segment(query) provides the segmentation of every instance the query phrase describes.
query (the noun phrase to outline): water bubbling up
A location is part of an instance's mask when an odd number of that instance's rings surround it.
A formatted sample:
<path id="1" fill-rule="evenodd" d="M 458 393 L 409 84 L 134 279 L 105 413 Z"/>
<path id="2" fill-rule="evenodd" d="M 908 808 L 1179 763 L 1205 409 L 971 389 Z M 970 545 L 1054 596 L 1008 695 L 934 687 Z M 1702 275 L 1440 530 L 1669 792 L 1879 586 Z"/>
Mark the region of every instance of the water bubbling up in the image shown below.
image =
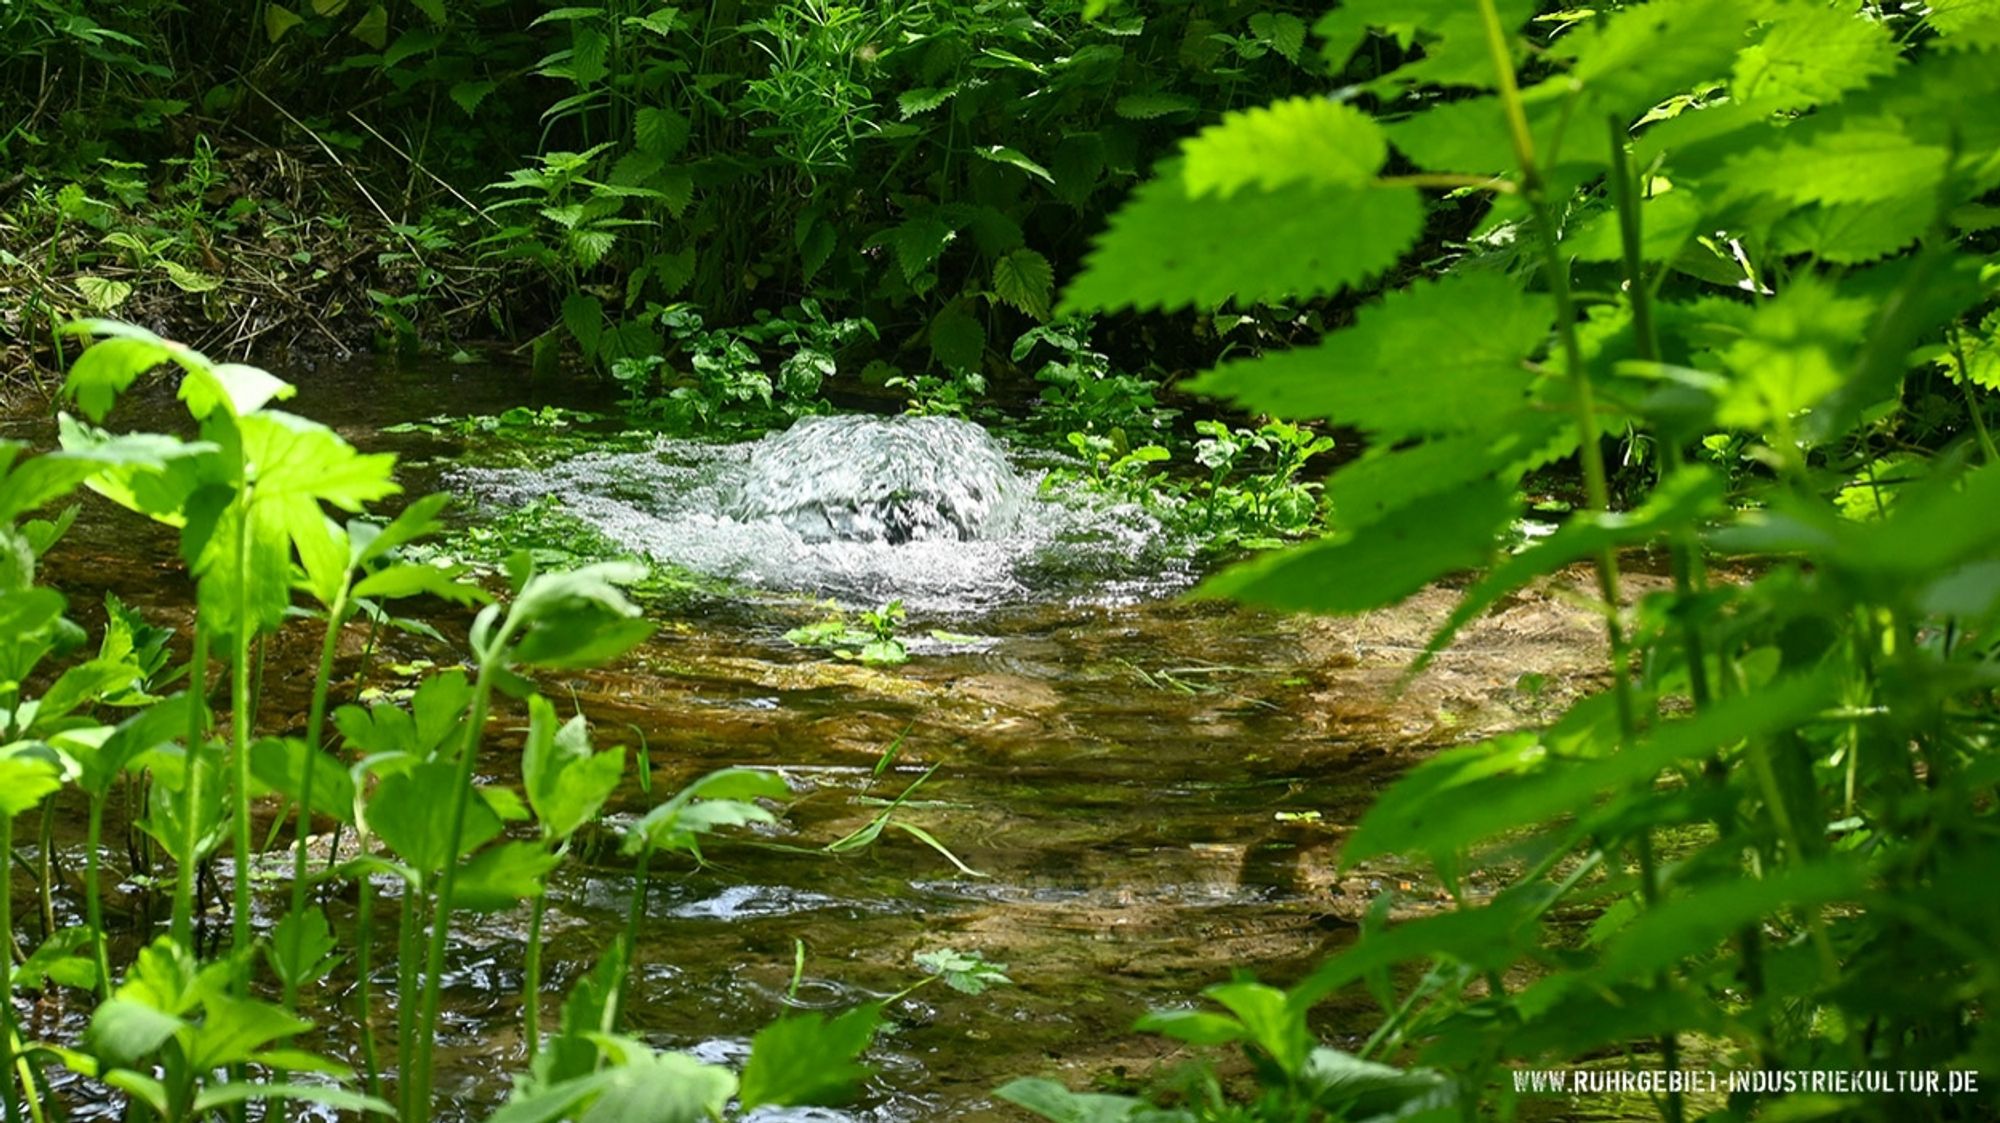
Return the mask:
<path id="1" fill-rule="evenodd" d="M 622 547 L 661 562 L 752 587 L 826 596 L 855 606 L 899 598 L 915 611 L 961 615 L 1028 600 L 1122 601 L 1162 594 L 1188 580 L 1184 550 L 1149 512 L 1084 491 L 1041 488 L 1042 473 L 1018 470 L 999 441 L 974 423 L 944 418 L 842 416 L 804 419 L 785 432 L 734 446 L 665 439 L 640 451 L 588 453 L 538 469 L 459 469 L 450 482 L 492 504 L 511 505 L 551 499 Z"/>

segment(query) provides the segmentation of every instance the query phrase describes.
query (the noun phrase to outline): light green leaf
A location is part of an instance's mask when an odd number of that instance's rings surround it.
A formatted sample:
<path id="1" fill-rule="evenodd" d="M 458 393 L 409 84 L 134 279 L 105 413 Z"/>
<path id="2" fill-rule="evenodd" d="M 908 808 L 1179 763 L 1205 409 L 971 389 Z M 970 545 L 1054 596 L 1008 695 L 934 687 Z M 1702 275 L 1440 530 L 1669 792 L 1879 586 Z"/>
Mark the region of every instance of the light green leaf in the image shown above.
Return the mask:
<path id="1" fill-rule="evenodd" d="M 1322 418 L 1377 434 L 1390 441 L 1415 434 L 1457 432 L 1491 427 L 1494 419 L 1523 408 L 1532 376 L 1525 363 L 1547 341 L 1555 315 L 1546 296 L 1526 293 L 1514 277 L 1495 271 L 1452 275 L 1396 291 L 1358 312 L 1354 326 L 1329 334 L 1320 345 L 1272 353 L 1261 358 L 1228 363 L 1187 384 L 1189 390 L 1223 397 L 1252 412 L 1292 418 Z"/>
<path id="2" fill-rule="evenodd" d="M 1007 146 L 994 145 L 973 148 L 976 154 L 989 161 L 1013 166 L 1046 183 L 1053 184 L 1054 180 L 1048 170 L 1018 150 Z"/>
<path id="3" fill-rule="evenodd" d="M 1370 116 L 1354 107 L 1322 97 L 1297 97 L 1230 114 L 1183 144 L 1187 194 L 1198 197 L 1213 193 L 1227 197 L 1247 186 L 1275 189 L 1299 182 L 1328 187 L 1359 187 L 1371 181 L 1387 157 L 1387 142 L 1381 129 Z"/>
<path id="4" fill-rule="evenodd" d="M 1076 1093 L 1053 1081 L 1039 1078 L 1016 1078 L 994 1091 L 999 1098 L 1055 1123 L 1126 1123 L 1148 1107 L 1144 1102 L 1135 1098 L 1095 1093 Z"/>
<path id="5" fill-rule="evenodd" d="M 1899 47 L 1884 21 L 1807 0 L 1793 0 L 1776 6 L 1777 15 L 1758 42 L 1742 50 L 1735 63 L 1730 91 L 1737 100 L 1777 110 L 1795 110 L 1838 100 L 1841 96 L 1895 70 L 1899 62 Z"/>
<path id="6" fill-rule="evenodd" d="M 1493 552 L 1496 532 L 1512 518 L 1516 508 L 1512 489 L 1496 483 L 1484 483 L 1421 499 L 1350 535 L 1296 547 L 1232 567 L 1204 582 L 1195 592 L 1199 597 L 1224 597 L 1283 610 L 1341 614 L 1360 612 L 1404 599 L 1438 576 L 1483 564 Z"/>
<path id="7" fill-rule="evenodd" d="M 757 1033 L 742 1075 L 741 1097 L 745 1110 L 765 1106 L 835 1105 L 846 1102 L 870 1070 L 858 1060 L 870 1043 L 880 1022 L 881 1004 L 872 1002 L 829 1019 L 815 1012 L 778 1019 Z"/>
<path id="8" fill-rule="evenodd" d="M 1804 141 L 1761 145 L 1726 162 L 1719 176 L 1736 196 L 1761 194 L 1796 203 L 1867 203 L 1934 193 L 1945 171 L 1949 153 L 1945 147 L 1921 143 L 1895 122 L 1860 123 Z"/>
<path id="9" fill-rule="evenodd" d="M 993 269 L 993 291 L 1000 299 L 1039 321 L 1050 317 L 1054 284 L 1053 269 L 1045 257 L 1033 250 L 1022 247 L 996 260 Z"/>
<path id="10" fill-rule="evenodd" d="M 1276 191 L 1241 191 L 1229 199 L 1191 197 L 1180 168 L 1171 166 L 1135 192 L 1101 236 L 1084 269 L 1065 291 L 1062 311 L 1162 310 L 1217 306 L 1232 299 L 1240 305 L 1332 294 L 1388 269 L 1415 240 L 1423 225 L 1424 209 L 1414 189 L 1384 187 L 1318 188 L 1298 183 Z"/>
<path id="11" fill-rule="evenodd" d="M 274 3 L 268 3 L 264 11 L 264 24 L 268 41 L 273 44 L 279 42 L 287 32 L 303 22 L 303 18 L 287 7 Z"/>

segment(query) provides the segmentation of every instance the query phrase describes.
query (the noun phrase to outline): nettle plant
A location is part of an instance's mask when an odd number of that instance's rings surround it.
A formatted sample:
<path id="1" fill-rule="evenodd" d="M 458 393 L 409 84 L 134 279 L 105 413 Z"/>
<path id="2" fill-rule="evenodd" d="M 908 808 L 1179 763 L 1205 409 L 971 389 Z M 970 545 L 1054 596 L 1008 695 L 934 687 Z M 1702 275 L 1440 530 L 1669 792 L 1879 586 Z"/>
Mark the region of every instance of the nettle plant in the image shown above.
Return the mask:
<path id="1" fill-rule="evenodd" d="M 2000 870 L 1993 638 L 2000 600 L 2000 461 L 1974 388 L 1963 428 L 1916 455 L 1902 388 L 1939 361 L 1969 372 L 1990 345 L 2000 153 L 2000 18 L 1989 5 L 1890 10 L 1774 0 L 1659 0 L 1541 18 L 1522 0 L 1356 0 L 1316 25 L 1335 67 L 1377 33 L 1420 47 L 1414 61 L 1360 85 L 1231 114 L 1186 142 L 1113 220 L 1065 301 L 1074 310 L 1201 308 L 1335 293 L 1385 274 L 1420 242 L 1433 195 L 1485 210 L 1469 250 L 1442 275 L 1389 290 L 1317 344 L 1220 365 L 1194 386 L 1256 412 L 1356 427 L 1372 447 L 1326 482 L 1335 534 L 1219 574 L 1201 592 L 1294 610 L 1345 615 L 1385 606 L 1454 571 L 1477 574 L 1413 672 L 1490 606 L 1530 583 L 1587 563 L 1607 641 L 1603 685 L 1548 723 L 1438 753 L 1385 792 L 1346 841 L 1341 862 L 1428 861 L 1452 904 L 1409 920 L 1386 899 L 1354 943 L 1287 991 L 1239 981 L 1207 992 L 1217 1008 L 1156 1014 L 1146 1027 L 1201 1045 L 1239 1044 L 1261 1079 L 1254 1104 L 1195 1094 L 1160 1107 L 1024 1081 L 1002 1093 L 1054 1119 L 1474 1118 L 1517 1108 L 1510 1068 L 1586 1061 L 1649 1068 L 1994 1069 L 2000 1042 L 1981 1021 L 2000 984 L 1993 895 L 1977 890 Z M 1970 1118 L 1993 1109 L 1988 1099 L 1665 1093 L 1653 1101 L 1661 1116 Z M 1589 503 L 1552 534 L 1509 553 L 1524 472 L 1573 456 Z M 1610 435 L 1650 441 L 1656 478 L 1631 510 L 1610 510 L 1604 447 Z M 1357 984 L 1383 1008 L 1373 1026 L 1342 1026 L 1353 1052 L 1320 1047 L 1306 1028 L 1313 1006 Z M 1636 596 L 1619 567 L 1636 550 L 1669 558 L 1670 584 Z M 1750 461 L 1732 477 L 1689 450 L 1739 447 Z"/>
<path id="2" fill-rule="evenodd" d="M 132 1118 L 184 1121 L 243 1116 L 247 1102 L 306 1101 L 324 1111 L 432 1118 L 436 1034 L 455 927 L 468 913 L 530 908 L 522 1031 L 529 1062 L 496 1120 L 647 1120 L 699 1123 L 761 1108 L 826 1102 L 851 1093 L 883 1006 L 869 1003 L 828 1022 L 819 1015 L 781 1019 L 759 1033 L 741 1075 L 623 1036 L 626 996 L 655 853 L 700 855 L 703 835 L 771 820 L 789 789 L 777 773 L 734 767 L 698 779 L 619 830 L 636 867 L 625 931 L 564 1004 L 551 1034 L 541 1013 L 540 930 L 549 877 L 626 778 L 624 747 L 598 748 L 581 714 L 563 721 L 527 675 L 595 666 L 628 651 L 652 630 L 622 590 L 646 574 L 627 561 L 540 573 L 524 553 L 511 559 L 504 604 L 453 568 L 413 561 L 404 549 L 437 529 L 444 496 L 417 498 L 390 520 L 369 519 L 365 508 L 396 493 L 393 455 L 361 453 L 328 428 L 271 407 L 294 388 L 258 368 L 219 362 L 129 325 L 92 320 L 74 330 L 108 337 L 82 351 L 64 388 L 85 418 L 60 417 L 61 450 L 23 460 L 18 441 L 0 445 L 0 945 L 0 1101 L 10 1122 L 65 1098 L 50 1091 L 52 1062 L 83 1078 L 80 1095 L 123 1095 Z M 37 563 L 77 516 L 21 520 L 82 486 L 177 529 L 196 597 L 188 663 L 172 666 L 167 633 L 111 597 L 103 638 L 92 655 L 59 594 L 35 584 Z M 400 702 L 332 706 L 339 639 L 349 622 L 385 620 L 387 602 L 419 595 L 473 607 L 468 666 L 430 673 Z M 268 736 L 256 727 L 266 642 L 290 616 L 317 617 L 324 632 L 302 736 Z M 157 367 L 175 368 L 197 438 L 99 429 L 130 385 Z M 122 882 L 171 884 L 171 920 L 125 963 L 113 963 L 106 897 Z M 71 786 L 88 807 L 81 927 L 56 929 L 54 917 L 73 914 L 52 860 L 51 810 Z M 14 1020 L 16 989 L 70 987 L 95 999 L 80 1037 L 28 1043 Z M 529 719 L 515 786 L 483 782 L 487 725 L 497 693 L 523 699 Z M 42 857 L 25 871 L 36 884 L 43 943 L 27 954 L 17 944 L 15 820 L 40 808 Z M 161 879 L 135 856 L 127 879 L 104 873 L 106 813 L 120 790 L 136 794 L 134 855 L 163 857 L 174 873 Z M 208 936 L 203 885 L 227 880 L 227 937 Z M 345 994 L 347 1021 L 320 1028 L 321 1053 L 294 1044 L 316 1026 L 301 1011 L 334 1007 Z M 254 926 L 253 880 L 290 873 L 289 892 L 268 893 L 269 930 Z M 211 713 L 210 662 L 219 651 L 227 668 L 226 721 Z M 252 833 L 254 800 L 279 799 L 270 837 Z M 333 823 L 330 857 L 315 861 L 313 825 Z M 378 948 L 377 914 L 394 912 L 393 950 Z M 377 1026 L 396 1026 L 392 1047 L 377 1043 Z M 290 822 L 290 854 L 272 845 Z M 350 927 L 338 901 L 355 900 Z"/>

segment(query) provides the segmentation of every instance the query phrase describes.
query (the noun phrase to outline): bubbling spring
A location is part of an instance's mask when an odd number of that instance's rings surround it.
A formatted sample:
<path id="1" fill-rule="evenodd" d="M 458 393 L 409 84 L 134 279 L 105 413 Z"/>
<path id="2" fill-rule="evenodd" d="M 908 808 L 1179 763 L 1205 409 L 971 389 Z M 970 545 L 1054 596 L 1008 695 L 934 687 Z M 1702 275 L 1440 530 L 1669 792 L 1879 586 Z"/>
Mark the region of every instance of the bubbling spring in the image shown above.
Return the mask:
<path id="1" fill-rule="evenodd" d="M 873 605 L 896 597 L 918 612 L 967 613 L 1028 600 L 1126 601 L 1168 592 L 1189 580 L 1184 547 L 1147 511 L 1078 489 L 1044 488 L 1042 471 L 1019 469 L 1001 442 L 975 423 L 950 418 L 849 416 L 805 418 L 783 433 L 732 446 L 666 439 L 639 451 L 587 453 L 538 469 L 458 468 L 448 480 L 487 504 L 506 506 L 553 500 L 620 546 L 665 564 L 755 588 L 825 596 L 850 605 Z"/>

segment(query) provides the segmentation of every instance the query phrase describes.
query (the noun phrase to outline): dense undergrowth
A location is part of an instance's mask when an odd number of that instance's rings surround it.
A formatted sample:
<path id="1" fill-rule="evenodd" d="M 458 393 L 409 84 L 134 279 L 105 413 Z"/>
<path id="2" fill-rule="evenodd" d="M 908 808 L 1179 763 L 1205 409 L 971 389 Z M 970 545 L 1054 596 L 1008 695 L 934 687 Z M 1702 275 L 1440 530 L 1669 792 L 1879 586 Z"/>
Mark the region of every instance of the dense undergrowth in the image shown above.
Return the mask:
<path id="1" fill-rule="evenodd" d="M 1995 298 L 2000 135 L 1984 106 L 2000 88 L 2000 13 L 1980 4 L 1914 9 L 1668 0 L 1539 17 L 1532 3 L 1348 3 L 1316 24 L 1335 66 L 1375 29 L 1423 43 L 1423 58 L 1328 99 L 1278 99 L 1197 133 L 1129 199 L 1064 297 L 1070 310 L 1172 309 L 1342 291 L 1390 271 L 1421 236 L 1428 192 L 1490 198 L 1477 240 L 1508 248 L 1389 291 L 1316 345 L 1220 364 L 1192 386 L 1273 416 L 1333 419 L 1365 431 L 1371 449 L 1325 481 L 1339 533 L 1223 572 L 1203 592 L 1287 609 L 1359 614 L 1457 570 L 1479 572 L 1415 669 L 1449 648 L 1456 630 L 1526 585 L 1579 562 L 1595 568 L 1610 684 L 1544 725 L 1439 753 L 1384 792 L 1343 845 L 1343 865 L 1391 854 L 1427 859 L 1454 901 L 1442 914 L 1388 925 L 1389 897 L 1353 946 L 1283 990 L 1242 978 L 1210 988 L 1206 1006 L 1153 1014 L 1141 1026 L 1197 1046 L 1240 1045 L 1256 1074 L 1256 1095 L 1232 1098 L 1213 1078 L 1148 1098 L 1073 1093 L 1045 1080 L 1010 1083 L 1001 1094 L 1053 1120 L 1446 1119 L 1539 1110 L 1517 1070 L 1580 1065 L 1637 1070 L 1660 1118 L 1984 1119 L 1993 1111 L 1995 959 L 1990 896 L 1975 890 L 1996 868 L 1993 632 L 2000 610 L 2000 458 L 1984 415 Z M 1503 551 L 1532 472 L 1574 455 L 1585 505 L 1550 537 Z M 1382 1020 L 1344 1052 L 1315 1041 L 1312 1008 L 1350 986 L 1379 1002 Z M 1671 557 L 1672 589 L 1631 601 L 1619 565 L 1639 549 Z M 1614 507 L 1610 436 L 1643 466 Z M 1755 560 L 1752 578 L 1717 582 L 1706 571 L 1715 556 Z M 1898 1094 L 1930 1077 L 1959 1072 L 1958 1095 Z M 1879 1074 L 1857 1091 L 1804 1076 L 1831 1072 Z"/>

